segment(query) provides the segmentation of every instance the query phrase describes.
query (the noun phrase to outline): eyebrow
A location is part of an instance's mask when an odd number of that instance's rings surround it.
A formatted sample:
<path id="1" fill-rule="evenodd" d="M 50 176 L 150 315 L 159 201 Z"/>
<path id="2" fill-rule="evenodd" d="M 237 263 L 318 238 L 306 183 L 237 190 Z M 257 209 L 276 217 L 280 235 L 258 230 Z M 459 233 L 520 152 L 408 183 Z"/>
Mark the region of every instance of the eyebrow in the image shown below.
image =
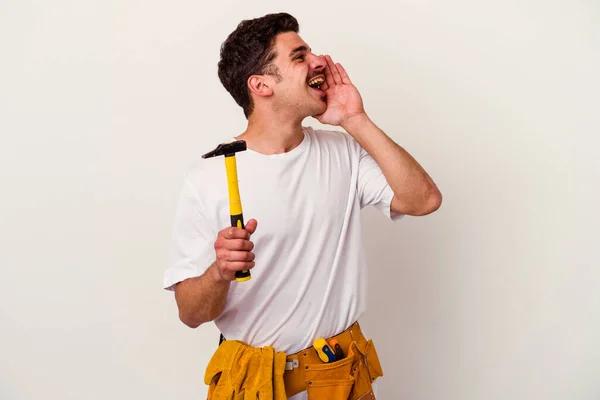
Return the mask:
<path id="1" fill-rule="evenodd" d="M 296 53 L 305 52 L 309 50 L 306 46 L 302 45 L 303 46 L 300 46 L 291 51 L 289 55 L 290 58 L 294 56 Z"/>

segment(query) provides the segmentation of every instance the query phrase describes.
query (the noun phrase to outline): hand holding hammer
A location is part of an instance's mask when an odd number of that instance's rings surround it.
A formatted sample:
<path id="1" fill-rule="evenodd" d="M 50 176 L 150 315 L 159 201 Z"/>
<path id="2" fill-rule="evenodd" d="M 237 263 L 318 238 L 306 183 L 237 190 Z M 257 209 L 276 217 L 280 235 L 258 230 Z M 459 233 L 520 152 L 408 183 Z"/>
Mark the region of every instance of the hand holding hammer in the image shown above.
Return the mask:
<path id="1" fill-rule="evenodd" d="M 219 156 L 224 156 L 228 184 L 230 211 L 231 228 L 227 228 L 221 231 L 215 245 L 221 276 L 227 280 L 232 271 L 235 271 L 235 279 L 240 282 L 249 280 L 251 276 L 249 269 L 254 266 L 254 254 L 249 252 L 253 249 L 253 244 L 249 242 L 249 238 L 256 228 L 256 220 L 250 220 L 247 229 L 244 225 L 243 214 L 238 185 L 237 167 L 235 154 L 240 151 L 245 151 L 247 147 L 245 141 L 237 141 L 221 144 L 214 150 L 202 156 L 204 159 Z"/>

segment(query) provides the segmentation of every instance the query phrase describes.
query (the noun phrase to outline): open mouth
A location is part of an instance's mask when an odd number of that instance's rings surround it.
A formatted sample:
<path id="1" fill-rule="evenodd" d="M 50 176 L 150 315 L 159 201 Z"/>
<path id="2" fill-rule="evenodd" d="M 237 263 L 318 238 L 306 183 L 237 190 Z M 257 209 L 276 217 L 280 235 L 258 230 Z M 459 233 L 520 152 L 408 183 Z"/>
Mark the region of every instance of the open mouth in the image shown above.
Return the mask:
<path id="1" fill-rule="evenodd" d="M 308 81 L 309 88 L 310 87 L 314 89 L 320 89 L 322 84 L 326 81 L 325 80 L 323 76 L 321 75 L 314 77 Z"/>

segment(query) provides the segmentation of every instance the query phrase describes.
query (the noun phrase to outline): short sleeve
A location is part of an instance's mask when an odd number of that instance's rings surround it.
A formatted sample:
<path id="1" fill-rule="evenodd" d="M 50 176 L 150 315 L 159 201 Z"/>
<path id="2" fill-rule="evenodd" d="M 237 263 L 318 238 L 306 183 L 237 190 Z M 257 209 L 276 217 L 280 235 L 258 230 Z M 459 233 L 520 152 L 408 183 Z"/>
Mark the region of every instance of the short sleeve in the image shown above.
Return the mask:
<path id="1" fill-rule="evenodd" d="M 164 276 L 164 289 L 173 290 L 175 284 L 186 279 L 202 275 L 215 260 L 214 245 L 216 234 L 211 227 L 209 221 L 203 214 L 201 205 L 197 193 L 190 182 L 186 179 L 183 184 L 176 211 L 174 224 L 168 257 L 168 261 Z"/>
<path id="2" fill-rule="evenodd" d="M 374 159 L 370 156 L 366 150 L 359 146 L 360 152 L 358 174 L 358 192 L 360 199 L 361 209 L 370 205 L 374 206 L 379 210 L 387 217 L 395 221 L 402 218 L 405 214 L 396 213 L 391 211 L 391 202 L 394 194 L 380 168 Z"/>

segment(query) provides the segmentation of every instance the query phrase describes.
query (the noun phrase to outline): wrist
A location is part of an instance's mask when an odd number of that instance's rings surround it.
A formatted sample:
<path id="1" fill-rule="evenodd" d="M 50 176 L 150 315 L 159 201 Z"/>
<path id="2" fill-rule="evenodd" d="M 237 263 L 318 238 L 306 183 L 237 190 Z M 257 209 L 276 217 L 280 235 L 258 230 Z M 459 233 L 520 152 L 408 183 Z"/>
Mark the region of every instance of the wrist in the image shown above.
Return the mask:
<path id="1" fill-rule="evenodd" d="M 217 284 L 223 284 L 228 283 L 230 282 L 221 275 L 219 267 L 216 261 L 208 268 L 207 273 L 212 281 Z"/>
<path id="2" fill-rule="evenodd" d="M 353 136 L 362 130 L 363 128 L 372 123 L 370 119 L 367 114 L 363 110 L 363 112 L 357 114 L 349 118 L 342 122 L 340 126 L 347 132 Z"/>

